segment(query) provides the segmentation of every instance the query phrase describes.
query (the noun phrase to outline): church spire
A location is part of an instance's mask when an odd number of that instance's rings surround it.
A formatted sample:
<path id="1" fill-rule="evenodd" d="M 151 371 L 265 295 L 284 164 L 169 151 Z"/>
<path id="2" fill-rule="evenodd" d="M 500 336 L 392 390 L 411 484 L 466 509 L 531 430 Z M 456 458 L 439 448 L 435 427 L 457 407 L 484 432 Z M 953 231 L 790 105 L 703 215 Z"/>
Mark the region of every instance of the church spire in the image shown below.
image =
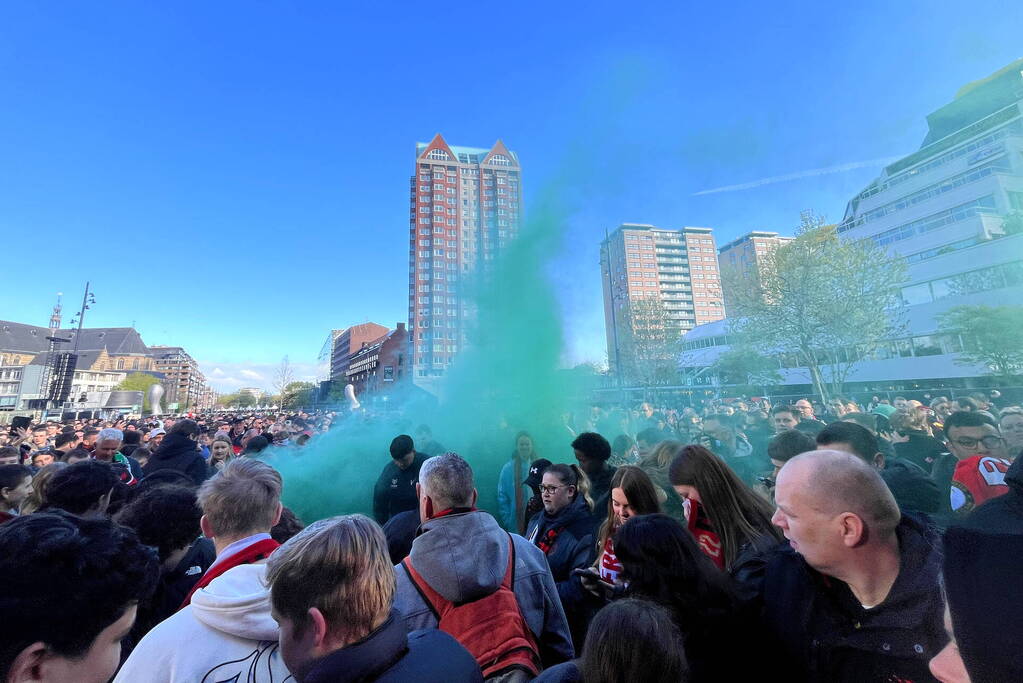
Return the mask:
<path id="1" fill-rule="evenodd" d="M 61 320 L 62 302 L 61 304 L 62 297 L 62 293 L 58 291 L 57 300 L 50 318 L 49 329 L 53 330 L 57 330 L 60 328 Z"/>

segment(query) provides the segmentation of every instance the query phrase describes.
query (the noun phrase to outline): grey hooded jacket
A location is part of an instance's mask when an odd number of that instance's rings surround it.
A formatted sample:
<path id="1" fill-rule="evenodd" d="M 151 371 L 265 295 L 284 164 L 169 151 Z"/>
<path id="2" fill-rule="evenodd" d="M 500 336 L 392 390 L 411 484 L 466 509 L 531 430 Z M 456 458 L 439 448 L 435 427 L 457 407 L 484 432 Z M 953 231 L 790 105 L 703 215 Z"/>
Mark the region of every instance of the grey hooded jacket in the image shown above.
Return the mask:
<path id="1" fill-rule="evenodd" d="M 493 593 L 501 584 L 508 564 L 509 536 L 489 513 L 473 510 L 432 519 L 423 524 L 421 535 L 415 539 L 409 557 L 414 568 L 433 589 L 453 603 L 471 602 Z M 512 534 L 515 549 L 514 592 L 525 621 L 537 640 L 543 665 L 547 667 L 574 658 L 574 650 L 566 619 L 555 584 L 543 552 L 518 535 Z M 439 622 L 399 564 L 396 568 L 397 590 L 394 605 L 404 616 L 407 630 L 437 628 Z"/>

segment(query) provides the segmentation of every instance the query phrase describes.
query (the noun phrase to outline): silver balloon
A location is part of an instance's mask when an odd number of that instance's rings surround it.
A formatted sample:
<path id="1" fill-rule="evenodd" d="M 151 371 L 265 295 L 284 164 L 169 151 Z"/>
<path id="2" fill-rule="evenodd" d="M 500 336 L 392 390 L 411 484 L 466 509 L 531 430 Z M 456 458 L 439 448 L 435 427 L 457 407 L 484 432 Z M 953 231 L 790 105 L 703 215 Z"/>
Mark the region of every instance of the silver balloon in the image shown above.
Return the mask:
<path id="1" fill-rule="evenodd" d="M 150 405 L 150 412 L 154 415 L 159 415 L 164 412 L 161 404 L 161 400 L 164 394 L 164 389 L 161 384 L 155 383 L 148 388 L 146 395 Z"/>
<path id="2" fill-rule="evenodd" d="M 355 388 L 353 384 L 350 383 L 345 386 L 344 393 L 349 402 L 351 411 L 358 410 L 361 406 L 360 402 L 357 399 L 355 393 Z"/>

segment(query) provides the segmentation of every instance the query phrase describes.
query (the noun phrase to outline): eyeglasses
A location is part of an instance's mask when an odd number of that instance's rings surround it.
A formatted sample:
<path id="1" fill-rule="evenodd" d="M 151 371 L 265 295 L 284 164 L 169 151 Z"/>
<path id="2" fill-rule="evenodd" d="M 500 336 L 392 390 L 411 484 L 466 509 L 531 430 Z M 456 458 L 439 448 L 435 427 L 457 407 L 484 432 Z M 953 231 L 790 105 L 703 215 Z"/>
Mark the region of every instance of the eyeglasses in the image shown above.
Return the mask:
<path id="1" fill-rule="evenodd" d="M 971 437 L 958 437 L 952 441 L 962 447 L 968 449 L 975 448 L 978 444 L 982 444 L 987 449 L 994 449 L 1003 443 L 1003 439 L 998 436 L 990 435 L 979 439 Z"/>
<path id="2" fill-rule="evenodd" d="M 552 494 L 556 493 L 558 489 L 566 487 L 568 485 L 541 485 L 540 488 L 541 492 L 544 493 Z"/>

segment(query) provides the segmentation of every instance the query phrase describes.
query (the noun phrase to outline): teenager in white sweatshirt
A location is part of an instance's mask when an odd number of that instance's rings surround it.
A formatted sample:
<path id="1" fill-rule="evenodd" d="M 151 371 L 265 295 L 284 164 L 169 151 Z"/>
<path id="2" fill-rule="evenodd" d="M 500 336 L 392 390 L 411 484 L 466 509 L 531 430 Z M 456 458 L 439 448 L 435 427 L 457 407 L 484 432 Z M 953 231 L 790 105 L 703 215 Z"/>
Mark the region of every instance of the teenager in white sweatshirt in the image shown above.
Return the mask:
<path id="1" fill-rule="evenodd" d="M 270 616 L 269 591 L 264 582 L 267 565 L 260 563 L 234 567 L 194 594 L 190 604 L 157 626 L 140 641 L 116 677 L 115 683 L 190 683 L 235 680 L 251 683 L 281 683 L 292 680 L 278 650 L 279 625 Z"/>

